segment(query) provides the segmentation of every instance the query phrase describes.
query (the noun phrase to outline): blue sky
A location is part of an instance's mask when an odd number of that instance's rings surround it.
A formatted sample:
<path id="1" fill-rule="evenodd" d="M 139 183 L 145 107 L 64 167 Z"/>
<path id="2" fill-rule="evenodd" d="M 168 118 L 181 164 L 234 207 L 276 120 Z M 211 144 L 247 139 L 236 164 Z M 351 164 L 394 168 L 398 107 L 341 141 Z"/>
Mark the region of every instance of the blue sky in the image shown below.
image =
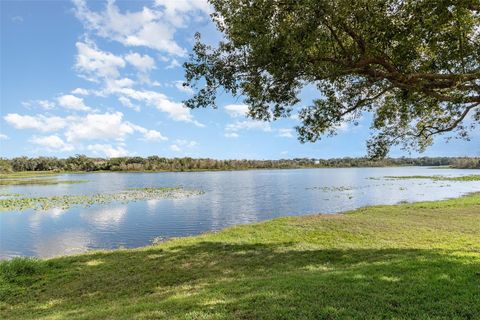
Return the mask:
<path id="1" fill-rule="evenodd" d="M 1 1 L 1 108 L 0 131 L 1 157 L 46 155 L 64 157 L 76 154 L 107 157 L 130 155 L 148 156 L 153 154 L 169 157 L 189 156 L 193 157 L 271 159 L 302 157 L 324 158 L 365 155 L 371 117 L 366 114 L 358 127 L 345 125 L 341 127 L 337 136 L 315 143 L 299 144 L 293 129 L 297 122 L 295 118 L 282 120 L 272 123 L 257 122 L 244 117 L 245 106 L 240 99 L 225 94 L 220 97 L 218 109 L 189 110 L 182 107 L 181 101 L 191 94 L 180 85 L 183 79 L 182 63 L 188 58 L 195 31 L 201 31 L 203 40 L 214 44 L 220 37 L 208 17 L 210 9 L 205 1 L 171 0 L 141 1 Z M 449 156 L 480 155 L 480 135 L 475 131 L 470 142 L 455 140 L 446 143 L 442 137 L 423 156 Z M 300 106 L 309 104 L 319 93 L 308 87 L 303 91 Z M 406 151 L 393 150 L 392 156 L 410 156 Z"/>

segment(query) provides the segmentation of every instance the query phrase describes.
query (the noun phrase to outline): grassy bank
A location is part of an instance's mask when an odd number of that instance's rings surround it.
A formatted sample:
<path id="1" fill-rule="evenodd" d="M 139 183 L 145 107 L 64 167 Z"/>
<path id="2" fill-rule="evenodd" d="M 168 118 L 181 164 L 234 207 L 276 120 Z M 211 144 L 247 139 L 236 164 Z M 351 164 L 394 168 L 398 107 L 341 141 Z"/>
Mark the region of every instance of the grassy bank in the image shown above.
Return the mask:
<path id="1" fill-rule="evenodd" d="M 218 233 L 172 240 L 162 244 L 141 249 L 100 252 L 40 261 L 16 260 L 0 264 L 0 318 L 9 319 L 220 319 L 480 319 L 480 193 L 455 200 L 363 208 L 346 214 L 282 218 L 256 224 L 233 227 Z"/>

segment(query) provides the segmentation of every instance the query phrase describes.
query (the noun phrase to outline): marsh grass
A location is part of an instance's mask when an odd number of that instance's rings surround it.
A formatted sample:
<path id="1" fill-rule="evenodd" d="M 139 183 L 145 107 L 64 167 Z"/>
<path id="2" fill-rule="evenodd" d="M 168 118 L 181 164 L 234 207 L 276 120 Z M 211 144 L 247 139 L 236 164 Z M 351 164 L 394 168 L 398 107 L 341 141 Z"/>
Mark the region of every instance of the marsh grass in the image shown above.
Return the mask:
<path id="1" fill-rule="evenodd" d="M 480 319 L 480 194 L 452 200 L 363 208 L 343 214 L 280 218 L 256 224 L 231 227 L 221 232 L 186 238 L 173 239 L 157 245 L 131 250 L 104 251 L 47 260 L 32 260 L 25 263 L 27 272 L 21 267 L 0 283 L 0 318 L 9 319 L 283 319 Z M 0 270 L 16 270 L 16 267 L 3 268 L 11 262 L 3 262 Z M 30 263 L 41 265 L 38 269 L 30 269 Z"/>

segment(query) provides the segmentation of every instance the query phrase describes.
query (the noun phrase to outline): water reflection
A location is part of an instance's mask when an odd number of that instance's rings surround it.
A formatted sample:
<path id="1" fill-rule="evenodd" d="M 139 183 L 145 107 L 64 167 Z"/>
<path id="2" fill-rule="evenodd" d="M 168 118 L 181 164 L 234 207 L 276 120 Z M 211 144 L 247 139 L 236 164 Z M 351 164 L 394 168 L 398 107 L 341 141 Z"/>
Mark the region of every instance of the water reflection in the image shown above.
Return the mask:
<path id="1" fill-rule="evenodd" d="M 37 239 L 35 246 L 35 252 L 37 256 L 44 257 L 52 257 L 67 254 L 79 254 L 87 251 L 91 242 L 91 235 L 83 230 L 66 230 L 59 233 Z"/>
<path id="2" fill-rule="evenodd" d="M 272 170 L 239 171 L 235 172 L 162 173 L 101 173 L 78 175 L 65 175 L 61 178 L 89 180 L 88 183 L 57 186 L 8 186 L 1 191 L 36 196 L 47 196 L 67 194 L 86 194 L 121 191 L 129 188 L 179 186 L 204 190 L 205 194 L 183 199 L 167 199 L 97 205 L 88 208 L 78 207 L 40 211 L 9 212 L 0 214 L 0 258 L 17 255 L 50 256 L 83 252 L 92 249 L 127 247 L 136 247 L 149 244 L 152 239 L 191 235 L 211 230 L 218 230 L 233 224 L 254 222 L 281 216 L 320 213 L 333 213 L 369 205 L 442 199 L 459 196 L 472 191 L 480 191 L 480 182 L 466 182 L 418 180 L 385 180 L 383 176 L 412 175 L 460 175 L 479 174 L 474 170 L 447 170 L 445 169 L 411 168 L 362 168 L 340 169 Z"/>
<path id="3" fill-rule="evenodd" d="M 114 207 L 103 207 L 99 209 L 91 210 L 86 210 L 81 213 L 81 217 L 85 220 L 92 224 L 97 228 L 103 230 L 114 229 L 121 225 L 123 219 L 126 214 L 128 209 L 128 205 L 121 205 Z"/>

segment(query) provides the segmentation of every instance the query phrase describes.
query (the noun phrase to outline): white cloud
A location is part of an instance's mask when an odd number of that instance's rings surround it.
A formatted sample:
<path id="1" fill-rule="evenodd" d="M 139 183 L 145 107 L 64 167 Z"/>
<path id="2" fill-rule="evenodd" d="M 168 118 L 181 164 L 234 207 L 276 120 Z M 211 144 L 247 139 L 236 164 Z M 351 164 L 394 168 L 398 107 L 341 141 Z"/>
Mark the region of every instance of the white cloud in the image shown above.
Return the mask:
<path id="1" fill-rule="evenodd" d="M 123 121 L 123 114 L 120 112 L 113 112 L 115 113 L 93 114 L 89 114 L 82 118 L 80 118 L 69 126 L 65 134 L 68 141 L 93 140 L 106 140 L 110 139 L 123 140 L 126 136 L 135 132 L 136 130 L 134 126 L 128 122 Z"/>
<path id="2" fill-rule="evenodd" d="M 172 59 L 169 64 L 164 68 L 167 69 L 173 69 L 181 66 L 181 63 L 176 59 Z"/>
<path id="3" fill-rule="evenodd" d="M 172 144 L 170 147 L 171 150 L 175 152 L 179 152 L 183 150 L 185 148 L 191 148 L 196 146 L 197 144 L 197 142 L 192 140 L 176 139 L 178 140 L 175 140 L 175 144 Z"/>
<path id="4" fill-rule="evenodd" d="M 184 147 L 193 147 L 197 145 L 197 142 L 192 140 L 193 141 L 181 139 L 177 139 L 176 141 L 175 139 L 176 144 L 177 144 Z"/>
<path id="5" fill-rule="evenodd" d="M 278 136 L 281 137 L 289 138 L 293 138 L 293 132 L 294 130 L 290 128 L 281 128 L 279 129 L 278 130 Z"/>
<path id="6" fill-rule="evenodd" d="M 136 68 L 141 72 L 145 73 L 150 71 L 156 68 L 154 59 L 148 55 L 143 55 L 136 53 L 131 53 L 125 56 L 125 60 Z"/>
<path id="7" fill-rule="evenodd" d="M 204 125 L 193 119 L 193 117 L 188 108 L 187 108 L 181 103 L 171 101 L 166 95 L 157 92 L 145 90 L 135 90 L 131 88 L 116 88 L 114 92 L 129 98 L 129 99 L 143 102 L 149 105 L 156 107 L 160 111 L 167 113 L 171 119 L 178 121 L 189 122 L 194 124 L 200 127 L 204 127 Z"/>
<path id="8" fill-rule="evenodd" d="M 119 69 L 125 67 L 125 62 L 123 58 L 110 53 L 99 50 L 95 44 L 91 41 L 84 42 L 76 42 L 77 52 L 75 69 L 82 74 L 84 78 L 90 81 L 98 81 L 99 78 L 110 79 L 115 79 L 120 76 Z"/>
<path id="9" fill-rule="evenodd" d="M 247 120 L 243 121 L 238 121 L 234 123 L 228 124 L 227 123 L 226 130 L 228 132 L 237 132 L 243 130 L 259 130 L 263 131 L 268 132 L 272 131 L 270 124 L 268 122 L 253 120 Z"/>
<path id="10" fill-rule="evenodd" d="M 207 0 L 174 0 L 176 1 L 168 0 L 155 0 L 155 5 L 163 7 L 165 10 L 165 14 L 172 19 L 178 19 L 175 23 L 183 24 L 184 22 L 185 13 L 197 10 L 203 12 L 206 16 L 212 12 L 212 8 Z"/>
<path id="11" fill-rule="evenodd" d="M 77 88 L 73 90 L 72 89 L 71 93 L 77 95 L 88 95 L 90 94 L 89 90 L 82 88 Z"/>
<path id="12" fill-rule="evenodd" d="M 23 106 L 28 108 L 32 107 L 36 107 L 38 106 L 42 108 L 42 109 L 49 110 L 53 109 L 55 107 L 55 103 L 51 101 L 47 100 L 31 100 L 23 102 L 22 103 Z"/>
<path id="13" fill-rule="evenodd" d="M 73 95 L 64 95 L 57 98 L 57 101 L 59 105 L 67 109 L 78 111 L 89 111 L 92 109 L 91 108 L 85 105 L 82 98 L 77 97 Z"/>
<path id="14" fill-rule="evenodd" d="M 0 140 L 8 140 L 9 138 L 7 135 L 3 134 L 0 133 Z"/>
<path id="15" fill-rule="evenodd" d="M 134 105 L 131 101 L 131 100 L 123 96 L 122 96 L 118 98 L 119 102 L 123 105 L 136 111 L 140 111 L 140 107 L 138 105 Z"/>
<path id="16" fill-rule="evenodd" d="M 228 114 L 232 117 L 239 117 L 246 116 L 246 115 L 248 111 L 248 106 L 244 104 L 232 104 L 224 106 L 224 108 Z"/>
<path id="17" fill-rule="evenodd" d="M 7 114 L 4 118 L 8 123 L 18 129 L 35 129 L 43 132 L 54 131 L 64 128 L 67 124 L 67 121 L 63 118 L 55 116 L 50 117 L 41 115 L 32 116 L 26 115 L 21 115 L 14 113 L 10 113 L 12 114 Z"/>
<path id="18" fill-rule="evenodd" d="M 239 136 L 240 135 L 234 132 L 226 132 L 224 136 L 228 138 L 238 138 Z"/>
<path id="19" fill-rule="evenodd" d="M 74 0 L 76 17 L 82 22 L 87 29 L 93 32 L 98 36 L 117 41 L 126 46 L 144 46 L 173 55 L 181 56 L 185 56 L 186 50 L 178 45 L 174 39 L 174 35 L 178 27 L 184 27 L 185 19 L 187 13 L 195 11 L 205 12 L 203 1 L 162 1 L 157 3 L 158 6 L 163 5 L 161 10 L 143 7 L 141 11 L 122 13 L 113 0 L 108 1 L 104 10 L 99 12 L 93 11 L 88 8 L 85 0 Z"/>
<path id="20" fill-rule="evenodd" d="M 64 133 L 67 141 L 71 143 L 88 140 L 109 140 L 122 141 L 129 135 L 136 133 L 140 133 L 145 140 L 156 141 L 169 140 L 158 131 L 147 129 L 124 120 L 123 113 L 119 112 L 107 113 L 101 114 L 88 114 L 84 116 L 53 117 L 49 117 L 42 115 L 34 115 L 34 116 L 14 114 L 8 114 L 3 118 L 17 129 L 34 129 L 42 132 L 57 131 L 61 129 L 65 129 Z M 31 141 L 37 144 L 41 144 L 37 141 L 44 141 L 36 139 Z M 50 142 L 56 142 L 52 140 L 54 136 L 50 136 Z"/>
<path id="21" fill-rule="evenodd" d="M 40 107 L 42 107 L 42 108 L 47 110 L 52 109 L 56 106 L 55 105 L 53 102 L 46 100 L 39 100 L 37 101 Z"/>
<path id="22" fill-rule="evenodd" d="M 155 130 L 148 130 L 144 133 L 144 137 L 146 140 L 155 141 L 163 140 L 164 141 L 169 139 L 165 137 L 161 134 L 161 133 Z"/>
<path id="23" fill-rule="evenodd" d="M 159 131 L 153 130 L 149 130 L 140 126 L 131 124 L 133 125 L 131 126 L 137 131 L 143 134 L 144 139 L 147 140 L 154 141 L 158 141 L 162 140 L 164 141 L 168 140 L 168 138 L 162 135 Z"/>
<path id="24" fill-rule="evenodd" d="M 176 81 L 175 80 L 174 86 L 180 91 L 189 95 L 193 94 L 194 92 L 190 87 L 184 86 L 183 85 L 184 82 L 180 80 Z"/>
<path id="25" fill-rule="evenodd" d="M 174 144 L 170 146 L 170 149 L 175 152 L 180 152 L 181 150 L 182 149 L 178 146 Z"/>
<path id="26" fill-rule="evenodd" d="M 128 151 L 121 146 L 117 146 L 116 148 L 109 144 L 94 144 L 92 145 L 88 145 L 87 148 L 90 151 L 95 152 L 93 153 L 104 155 L 109 158 L 126 156 L 128 155 Z"/>
<path id="27" fill-rule="evenodd" d="M 74 149 L 73 145 L 69 144 L 65 142 L 59 137 L 56 135 L 52 135 L 48 136 L 44 136 L 38 137 L 35 136 L 29 141 L 40 146 L 44 148 L 49 151 L 71 151 Z"/>

